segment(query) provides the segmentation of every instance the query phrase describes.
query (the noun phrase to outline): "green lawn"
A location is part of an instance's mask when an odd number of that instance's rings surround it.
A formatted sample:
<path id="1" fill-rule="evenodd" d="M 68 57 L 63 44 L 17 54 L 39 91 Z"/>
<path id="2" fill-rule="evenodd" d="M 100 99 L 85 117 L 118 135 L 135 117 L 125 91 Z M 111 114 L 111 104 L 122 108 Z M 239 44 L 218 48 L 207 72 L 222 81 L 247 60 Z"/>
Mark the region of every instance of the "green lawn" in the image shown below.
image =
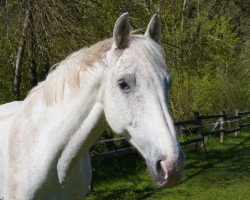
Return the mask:
<path id="1" fill-rule="evenodd" d="M 94 191 L 87 196 L 87 200 L 99 200 L 104 199 L 108 200 L 117 199 L 172 199 L 180 200 L 185 199 L 192 200 L 199 199 L 218 200 L 222 199 L 235 200 L 245 200 L 250 199 L 250 132 L 242 132 L 241 138 L 234 138 L 232 133 L 226 136 L 225 146 L 218 143 L 219 138 L 211 138 L 207 143 L 207 159 L 203 151 L 194 151 L 194 146 L 190 145 L 184 148 L 186 155 L 186 164 L 182 181 L 181 183 L 175 186 L 162 188 L 157 187 L 152 183 L 151 178 L 147 172 L 145 163 L 141 157 L 137 155 L 127 156 L 113 160 L 106 160 L 96 167 L 94 174 Z"/>

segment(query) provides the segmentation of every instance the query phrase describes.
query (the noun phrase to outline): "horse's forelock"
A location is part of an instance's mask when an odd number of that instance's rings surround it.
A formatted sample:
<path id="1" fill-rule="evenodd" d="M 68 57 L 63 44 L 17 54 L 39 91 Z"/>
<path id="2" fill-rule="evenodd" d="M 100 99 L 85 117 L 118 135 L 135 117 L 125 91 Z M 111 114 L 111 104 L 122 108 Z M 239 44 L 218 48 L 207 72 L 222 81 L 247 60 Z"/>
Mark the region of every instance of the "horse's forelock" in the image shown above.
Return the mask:
<path id="1" fill-rule="evenodd" d="M 150 60 L 154 60 L 156 62 L 163 62 L 164 65 L 165 61 L 165 56 L 164 51 L 160 45 L 151 39 L 146 36 L 139 35 L 135 35 L 132 39 L 131 46 L 132 49 L 133 47 L 135 52 L 136 51 L 138 55 L 139 55 L 142 57 L 146 57 L 150 59 Z M 144 58 L 143 60 L 145 60 Z"/>

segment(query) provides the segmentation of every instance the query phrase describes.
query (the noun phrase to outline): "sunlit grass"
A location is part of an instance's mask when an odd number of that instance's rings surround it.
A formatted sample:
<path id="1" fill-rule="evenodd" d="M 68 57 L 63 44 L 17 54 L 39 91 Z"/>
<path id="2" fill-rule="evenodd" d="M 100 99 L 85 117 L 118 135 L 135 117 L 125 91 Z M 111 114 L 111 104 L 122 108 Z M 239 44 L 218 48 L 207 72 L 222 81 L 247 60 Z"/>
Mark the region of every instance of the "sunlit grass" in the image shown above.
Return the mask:
<path id="1" fill-rule="evenodd" d="M 199 200 L 199 199 L 218 200 L 230 199 L 239 200 L 243 199 L 245 200 L 250 198 L 250 132 L 242 132 L 241 138 L 234 138 L 232 134 L 227 135 L 225 145 L 219 144 L 219 138 L 210 138 L 206 144 L 207 150 L 207 158 L 202 150 L 194 150 L 194 146 L 190 145 L 184 148 L 186 155 L 186 165 L 182 181 L 181 183 L 175 186 L 163 188 L 156 187 L 152 182 L 151 178 L 147 172 L 145 162 L 139 155 L 126 156 L 113 160 L 108 160 L 101 163 L 97 166 L 94 172 L 94 192 L 88 195 L 87 200 L 93 200 L 108 199 L 106 200 L 117 199 L 175 199 L 180 200 L 184 199 Z"/>

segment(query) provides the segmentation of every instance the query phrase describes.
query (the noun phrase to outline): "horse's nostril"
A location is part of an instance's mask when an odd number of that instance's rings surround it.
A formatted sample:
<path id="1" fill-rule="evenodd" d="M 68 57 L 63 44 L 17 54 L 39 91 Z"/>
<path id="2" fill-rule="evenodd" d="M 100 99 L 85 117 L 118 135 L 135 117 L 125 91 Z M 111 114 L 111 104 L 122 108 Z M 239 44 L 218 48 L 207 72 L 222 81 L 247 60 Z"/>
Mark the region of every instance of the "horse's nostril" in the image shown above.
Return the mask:
<path id="1" fill-rule="evenodd" d="M 163 160 L 158 160 L 155 165 L 156 180 L 155 178 L 156 182 L 157 182 L 161 183 L 165 178 L 166 180 L 166 174 L 162 164 L 163 162 Z"/>
<path id="2" fill-rule="evenodd" d="M 162 170 L 162 165 L 161 164 L 162 160 L 158 160 L 156 163 L 156 171 L 159 172 L 157 173 L 162 172 L 163 168 Z"/>

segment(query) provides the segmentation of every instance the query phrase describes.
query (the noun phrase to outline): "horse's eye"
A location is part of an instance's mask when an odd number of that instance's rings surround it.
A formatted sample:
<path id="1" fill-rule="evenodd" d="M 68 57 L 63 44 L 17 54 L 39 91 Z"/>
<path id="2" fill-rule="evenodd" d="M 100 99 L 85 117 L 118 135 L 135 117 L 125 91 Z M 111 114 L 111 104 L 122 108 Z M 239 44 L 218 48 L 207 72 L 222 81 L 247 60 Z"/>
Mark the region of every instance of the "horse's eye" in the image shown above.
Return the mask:
<path id="1" fill-rule="evenodd" d="M 118 84 L 120 88 L 120 89 L 125 90 L 126 90 L 130 89 L 129 85 L 124 81 L 119 81 Z"/>

